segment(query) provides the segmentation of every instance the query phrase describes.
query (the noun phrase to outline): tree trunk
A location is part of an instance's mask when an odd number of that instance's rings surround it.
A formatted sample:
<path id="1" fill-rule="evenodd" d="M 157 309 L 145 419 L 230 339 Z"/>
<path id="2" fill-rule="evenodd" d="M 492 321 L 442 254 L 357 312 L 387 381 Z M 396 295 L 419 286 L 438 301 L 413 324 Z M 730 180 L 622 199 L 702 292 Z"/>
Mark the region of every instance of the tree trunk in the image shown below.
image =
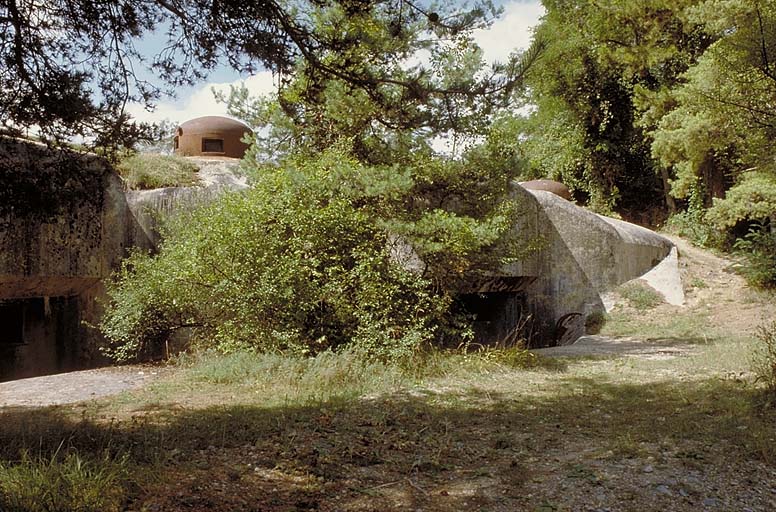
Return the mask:
<path id="1" fill-rule="evenodd" d="M 670 176 L 668 171 L 665 167 L 661 166 L 660 169 L 661 178 L 663 186 L 664 193 L 666 206 L 668 207 L 669 215 L 676 213 L 676 204 L 675 200 L 671 194 Z"/>

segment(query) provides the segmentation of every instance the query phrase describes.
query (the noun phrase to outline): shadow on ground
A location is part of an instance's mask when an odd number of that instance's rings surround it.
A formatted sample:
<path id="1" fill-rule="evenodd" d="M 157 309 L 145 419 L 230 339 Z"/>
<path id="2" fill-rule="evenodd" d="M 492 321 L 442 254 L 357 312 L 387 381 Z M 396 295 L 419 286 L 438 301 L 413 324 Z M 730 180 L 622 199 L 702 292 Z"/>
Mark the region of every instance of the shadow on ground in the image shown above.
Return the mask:
<path id="1" fill-rule="evenodd" d="M 587 505 L 615 510 L 697 510 L 706 500 L 704 493 L 655 494 L 652 483 L 632 485 L 629 479 L 643 479 L 642 464 L 670 467 L 701 478 L 717 479 L 720 509 L 772 510 L 776 478 L 773 469 L 776 416 L 750 408 L 755 391 L 746 383 L 719 379 L 651 384 L 619 384 L 558 374 L 559 387 L 551 394 L 492 391 L 473 387 L 461 393 L 414 392 L 354 401 L 331 400 L 309 407 L 220 406 L 201 410 L 177 410 L 165 404 L 127 420 L 73 418 L 68 409 L 5 409 L 0 415 L 0 461 L 17 461 L 22 450 L 44 459 L 74 451 L 85 457 L 128 454 L 132 465 L 125 484 L 128 510 L 262 510 L 587 510 Z"/>

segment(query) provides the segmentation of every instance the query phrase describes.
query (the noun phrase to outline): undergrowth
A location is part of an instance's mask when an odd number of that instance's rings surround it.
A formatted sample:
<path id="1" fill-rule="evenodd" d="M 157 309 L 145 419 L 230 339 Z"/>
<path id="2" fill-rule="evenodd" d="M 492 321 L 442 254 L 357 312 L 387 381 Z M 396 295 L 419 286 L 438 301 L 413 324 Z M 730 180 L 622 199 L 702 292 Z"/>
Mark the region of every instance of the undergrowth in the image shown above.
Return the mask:
<path id="1" fill-rule="evenodd" d="M 213 351 L 207 351 L 183 358 L 178 362 L 186 368 L 185 378 L 192 381 L 222 386 L 238 385 L 250 388 L 260 395 L 301 403 L 330 399 L 356 396 L 375 391 L 387 392 L 396 390 L 407 378 L 399 366 L 381 362 L 352 351 L 337 353 L 326 351 L 312 357 L 297 356 L 274 353 L 260 353 L 246 350 L 223 354 Z"/>
<path id="2" fill-rule="evenodd" d="M 634 281 L 624 285 L 618 290 L 620 295 L 633 307 L 642 311 L 654 308 L 664 302 L 662 295 L 646 284 L 638 281 Z"/>
<path id="3" fill-rule="evenodd" d="M 752 365 L 752 369 L 756 376 L 756 380 L 764 385 L 765 389 L 765 404 L 772 406 L 776 406 L 776 319 L 770 323 L 759 326 L 756 332 L 756 337 L 759 342 L 754 351 Z"/>
<path id="4" fill-rule="evenodd" d="M 197 166 L 185 159 L 177 156 L 150 154 L 136 154 L 123 159 L 117 166 L 117 170 L 125 181 L 128 188 L 138 190 L 180 186 L 191 186 L 197 184 L 199 180 L 196 176 Z"/>
<path id="5" fill-rule="evenodd" d="M 0 510 L 7 512 L 108 512 L 122 510 L 127 491 L 128 461 L 126 457 L 113 458 L 108 456 L 92 460 L 80 456 L 76 453 L 69 453 L 63 456 L 56 452 L 50 457 L 34 457 L 25 451 L 21 453 L 21 458 L 16 464 L 0 461 Z"/>

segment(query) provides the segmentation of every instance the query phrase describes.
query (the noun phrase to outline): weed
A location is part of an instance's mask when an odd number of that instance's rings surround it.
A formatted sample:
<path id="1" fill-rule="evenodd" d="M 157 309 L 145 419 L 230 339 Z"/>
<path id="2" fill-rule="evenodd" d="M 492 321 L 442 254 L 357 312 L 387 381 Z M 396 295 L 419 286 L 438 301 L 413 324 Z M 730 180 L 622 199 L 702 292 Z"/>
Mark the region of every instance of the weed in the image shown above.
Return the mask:
<path id="1" fill-rule="evenodd" d="M 356 396 L 369 392 L 395 390 L 405 379 L 401 369 L 393 365 L 382 363 L 353 351 L 333 352 L 325 351 L 314 357 L 295 356 L 272 353 L 259 353 L 245 350 L 228 354 L 206 351 L 194 356 L 192 361 L 188 362 L 187 379 L 222 386 L 246 386 L 262 394 L 292 400 L 296 403 L 305 403 L 345 396 Z"/>
<path id="2" fill-rule="evenodd" d="M 690 280 L 689 284 L 691 288 L 700 289 L 704 289 L 708 287 L 708 284 L 702 279 L 698 277 L 694 277 Z"/>
<path id="3" fill-rule="evenodd" d="M 63 512 L 70 511 L 97 512 L 121 510 L 126 495 L 127 457 L 113 458 L 108 456 L 92 461 L 83 458 L 76 453 L 69 453 L 63 456 L 56 452 L 51 458 L 34 458 L 24 451 L 20 461 L 14 464 L 0 462 L 0 510 L 24 512 Z"/>
<path id="4" fill-rule="evenodd" d="M 664 302 L 662 295 L 646 284 L 639 281 L 634 281 L 621 286 L 618 293 L 633 307 L 641 311 L 651 309 L 659 305 Z"/>
<path id="5" fill-rule="evenodd" d="M 776 288 L 776 231 L 771 231 L 769 226 L 760 224 L 754 227 L 741 239 L 737 240 L 734 247 L 739 255 L 743 257 L 745 263 L 735 268 L 743 276 L 751 286 L 758 288 Z"/>
<path id="6" fill-rule="evenodd" d="M 195 174 L 198 170 L 197 166 L 183 158 L 174 156 L 151 154 L 137 154 L 122 160 L 116 168 L 130 189 L 149 189 L 178 186 L 189 186 L 197 184 L 198 180 Z"/>
<path id="7" fill-rule="evenodd" d="M 776 404 L 776 321 L 773 321 L 769 324 L 764 324 L 758 327 L 756 334 L 757 339 L 761 342 L 755 349 L 753 356 L 752 368 L 756 376 L 756 380 L 765 384 L 767 396 L 766 399 L 769 404 Z"/>
<path id="8" fill-rule="evenodd" d="M 585 330 L 586 334 L 598 334 L 601 330 L 606 322 L 607 316 L 604 311 L 594 311 L 588 315 L 585 320 Z"/>

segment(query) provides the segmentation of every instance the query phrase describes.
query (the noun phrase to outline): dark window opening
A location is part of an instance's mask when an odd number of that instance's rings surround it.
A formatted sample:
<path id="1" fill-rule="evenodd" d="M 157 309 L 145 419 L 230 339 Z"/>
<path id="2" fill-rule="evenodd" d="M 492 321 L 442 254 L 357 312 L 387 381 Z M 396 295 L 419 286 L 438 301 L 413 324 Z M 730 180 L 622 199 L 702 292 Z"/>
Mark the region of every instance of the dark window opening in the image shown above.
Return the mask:
<path id="1" fill-rule="evenodd" d="M 223 139 L 206 139 L 202 138 L 202 153 L 224 153 L 224 148 Z"/>
<path id="2" fill-rule="evenodd" d="M 17 345 L 24 344 L 24 301 L 9 301 L 7 302 L 0 302 L 0 345 Z"/>

